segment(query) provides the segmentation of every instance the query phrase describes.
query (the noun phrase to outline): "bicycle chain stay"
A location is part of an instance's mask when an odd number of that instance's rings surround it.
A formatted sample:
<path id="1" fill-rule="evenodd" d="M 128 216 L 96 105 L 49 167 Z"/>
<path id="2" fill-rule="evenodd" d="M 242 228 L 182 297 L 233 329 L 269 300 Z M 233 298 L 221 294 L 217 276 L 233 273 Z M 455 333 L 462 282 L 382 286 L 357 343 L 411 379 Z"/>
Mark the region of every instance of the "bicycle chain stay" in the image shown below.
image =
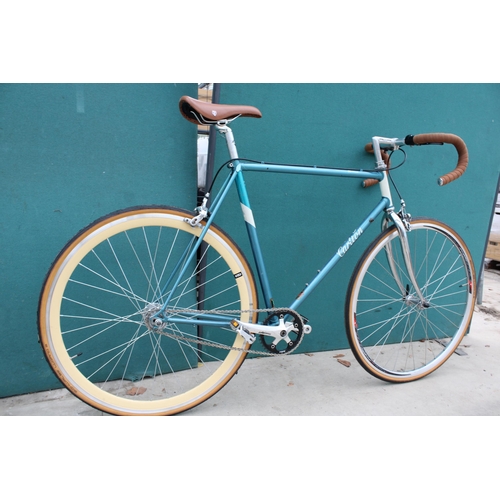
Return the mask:
<path id="1" fill-rule="evenodd" d="M 285 352 L 279 352 L 261 351 L 253 349 L 247 349 L 224 345 L 199 338 L 192 338 L 165 331 L 164 330 L 168 323 L 167 320 L 163 326 L 156 325 L 154 331 L 173 339 L 222 349 L 255 354 L 265 356 L 279 356 L 284 354 L 288 355 L 295 351 L 300 345 L 300 341 L 292 348 Z M 251 314 L 258 313 L 269 313 L 269 315 L 287 312 L 298 317 L 302 317 L 297 312 L 290 309 L 278 308 L 266 308 L 262 309 L 242 310 L 196 310 L 196 314 L 205 314 L 238 315 L 242 313 L 247 313 Z M 167 314 L 193 314 L 193 309 L 167 309 L 163 312 Z M 299 333 L 308 333 L 312 330 L 309 325 L 304 331 Z"/>

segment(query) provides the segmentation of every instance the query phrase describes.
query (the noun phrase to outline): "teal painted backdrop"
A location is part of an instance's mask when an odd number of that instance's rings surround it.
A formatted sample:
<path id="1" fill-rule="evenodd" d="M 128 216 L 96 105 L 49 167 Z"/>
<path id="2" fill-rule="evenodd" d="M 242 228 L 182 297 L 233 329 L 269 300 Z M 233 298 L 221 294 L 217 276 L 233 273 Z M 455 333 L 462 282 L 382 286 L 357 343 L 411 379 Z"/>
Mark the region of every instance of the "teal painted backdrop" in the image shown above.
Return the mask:
<path id="1" fill-rule="evenodd" d="M 83 226 L 116 209 L 142 204 L 170 204 L 192 209 L 196 198 L 196 127 L 181 118 L 176 105 L 181 94 L 196 96 L 197 85 L 0 85 L 0 285 L 0 397 L 60 386 L 47 365 L 37 341 L 36 320 L 37 299 L 46 271 L 63 245 Z M 412 214 L 435 216 L 450 224 L 464 236 L 478 267 L 482 260 L 500 167 L 500 85 L 458 85 L 222 84 L 221 102 L 256 105 L 263 113 L 263 119 L 238 118 L 233 127 L 241 157 L 282 162 L 372 168 L 373 158 L 362 149 L 373 135 L 399 136 L 429 132 L 449 132 L 461 135 L 469 147 L 470 167 L 462 178 L 448 186 L 437 187 L 437 177 L 454 167 L 456 155 L 451 146 L 408 148 L 408 161 L 393 174 Z M 380 195 L 376 187 L 365 191 L 356 180 L 281 176 L 274 174 L 250 174 L 247 181 L 277 304 L 288 304 L 365 217 Z M 363 236 L 304 305 L 302 313 L 309 317 L 313 330 L 300 347 L 302 352 L 347 347 L 342 315 L 347 283 L 355 262 L 377 232 L 378 222 Z M 219 222 L 247 250 L 239 206 L 232 195 Z M 222 138 L 218 138 L 216 168 L 226 160 Z"/>
<path id="2" fill-rule="evenodd" d="M 57 253 L 74 234 L 94 220 L 112 211 L 132 205 L 155 204 L 194 205 L 196 201 L 196 129 L 178 113 L 178 100 L 184 94 L 196 95 L 196 84 L 140 85 L 95 85 L 87 84 L 7 85 L 0 85 L 0 248 L 0 397 L 61 386 L 48 367 L 37 340 L 36 314 L 38 297 L 44 277 Z"/>
<path id="3" fill-rule="evenodd" d="M 405 148 L 409 159 L 393 175 L 411 214 L 439 218 L 453 227 L 462 235 L 469 247 L 478 269 L 482 261 L 500 168 L 500 85 L 416 84 L 275 84 L 233 85 L 224 84 L 221 88 L 221 102 L 255 105 L 263 112 L 262 119 L 239 118 L 233 128 L 240 157 L 267 161 L 314 164 L 341 167 L 373 168 L 373 156 L 365 153 L 364 146 L 375 135 L 394 137 L 431 132 L 449 132 L 461 136 L 468 145 L 470 161 L 466 174 L 457 181 L 442 187 L 437 186 L 437 178 L 455 167 L 457 155 L 452 145 Z M 255 218 L 273 287 L 274 297 L 278 306 L 288 305 L 315 273 L 347 238 L 380 198 L 379 188 L 362 189 L 359 181 L 273 174 L 248 174 L 247 182 Z M 306 301 L 301 312 L 309 318 L 313 331 L 300 346 L 301 352 L 347 347 L 343 314 L 345 296 L 350 275 L 357 260 L 381 227 L 377 221 L 356 243 L 323 283 Z M 246 250 L 245 231 L 236 219 L 240 211 L 235 198 L 220 224 L 238 237 L 239 244 Z M 219 164 L 225 160 L 224 141 L 221 137 L 217 143 Z M 394 153 L 392 163 L 395 167 L 403 157 L 402 153 Z"/>

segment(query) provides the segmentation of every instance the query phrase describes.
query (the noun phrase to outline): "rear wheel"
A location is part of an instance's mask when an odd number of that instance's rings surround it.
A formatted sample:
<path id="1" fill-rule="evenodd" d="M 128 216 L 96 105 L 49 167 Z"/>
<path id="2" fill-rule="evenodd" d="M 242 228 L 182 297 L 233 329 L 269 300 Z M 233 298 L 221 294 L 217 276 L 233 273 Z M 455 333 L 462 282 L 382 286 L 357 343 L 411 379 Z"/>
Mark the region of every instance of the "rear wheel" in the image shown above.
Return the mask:
<path id="1" fill-rule="evenodd" d="M 355 268 L 348 288 L 345 311 L 346 328 L 349 342 L 356 358 L 367 371 L 378 378 L 393 382 L 403 382 L 422 378 L 436 369 L 448 359 L 460 343 L 471 322 L 475 300 L 475 274 L 472 258 L 463 240 L 450 228 L 441 222 L 430 219 L 414 219 L 411 223 L 411 231 L 407 233 L 413 266 L 418 284 L 427 304 L 421 304 L 408 276 L 397 231 L 394 226 L 387 229 L 368 247 Z"/>
<path id="2" fill-rule="evenodd" d="M 179 413 L 200 404 L 221 389 L 237 371 L 245 358 L 248 345 L 243 338 L 228 327 L 219 328 L 175 322 L 166 323 L 159 329 L 154 326 L 154 318 L 167 295 L 171 297 L 169 309 L 183 310 L 175 316 L 195 317 L 200 309 L 246 311 L 258 308 L 255 283 L 248 263 L 234 242 L 220 229 L 213 225 L 206 234 L 197 259 L 191 263 L 176 289 L 172 289 L 178 272 L 201 232 L 201 228 L 193 228 L 183 220 L 193 215 L 182 210 L 168 207 L 140 207 L 114 213 L 95 222 L 70 241 L 57 258 L 47 276 L 41 295 L 39 309 L 39 326 L 41 342 L 47 359 L 57 376 L 68 389 L 85 402 L 107 413 L 130 415 L 163 415 Z M 243 321 L 254 321 L 247 311 L 233 315 Z"/>

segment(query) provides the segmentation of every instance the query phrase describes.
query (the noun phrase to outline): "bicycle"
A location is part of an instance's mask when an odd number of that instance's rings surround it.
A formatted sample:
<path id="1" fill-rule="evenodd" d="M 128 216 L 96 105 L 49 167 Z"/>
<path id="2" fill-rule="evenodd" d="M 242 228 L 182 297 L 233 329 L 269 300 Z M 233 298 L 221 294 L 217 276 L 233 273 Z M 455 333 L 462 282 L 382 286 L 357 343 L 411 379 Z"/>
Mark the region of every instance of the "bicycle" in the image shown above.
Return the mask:
<path id="1" fill-rule="evenodd" d="M 451 227 L 431 218 L 411 218 L 400 195 L 401 207 L 397 213 L 392 200 L 390 154 L 407 146 L 451 143 L 458 152 L 457 168 L 439 179 L 441 186 L 461 176 L 468 164 L 467 147 L 461 138 L 452 134 L 421 134 L 400 139 L 375 136 L 365 149 L 375 155 L 375 168 L 368 170 L 267 163 L 239 158 L 230 124 L 239 117 L 262 117 L 256 107 L 205 103 L 184 95 L 179 104 L 181 114 L 192 123 L 213 125 L 225 137 L 230 159 L 220 167 L 202 201 L 195 211 L 166 206 L 145 206 L 129 208 L 104 216 L 83 229 L 62 249 L 49 270 L 40 295 L 38 318 L 40 341 L 49 364 L 61 382 L 77 397 L 103 412 L 120 415 L 171 415 L 191 409 L 217 393 L 235 374 L 249 352 L 261 356 L 279 356 L 293 353 L 312 330 L 309 320 L 298 312 L 302 303 L 377 218 L 381 215 L 381 232 L 367 248 L 355 267 L 348 286 L 345 305 L 345 327 L 352 352 L 364 369 L 377 378 L 396 383 L 420 379 L 440 367 L 458 347 L 472 320 L 476 289 L 473 260 L 462 238 Z M 267 172 L 362 179 L 366 186 L 378 183 L 382 198 L 290 305 L 275 305 L 244 180 L 244 172 Z M 229 189 L 236 187 L 258 278 L 256 283 L 251 265 L 231 237 L 214 223 Z M 212 188 L 223 169 L 228 174 L 210 203 Z M 258 305 L 258 287 L 263 297 L 263 308 Z"/>

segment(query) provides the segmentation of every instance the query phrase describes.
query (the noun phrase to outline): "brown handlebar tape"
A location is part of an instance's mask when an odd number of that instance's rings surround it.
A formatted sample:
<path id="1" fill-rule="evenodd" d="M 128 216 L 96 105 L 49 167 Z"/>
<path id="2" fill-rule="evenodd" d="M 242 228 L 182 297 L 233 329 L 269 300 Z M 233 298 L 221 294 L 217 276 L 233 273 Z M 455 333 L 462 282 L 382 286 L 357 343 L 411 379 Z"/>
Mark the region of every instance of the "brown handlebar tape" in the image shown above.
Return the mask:
<path id="1" fill-rule="evenodd" d="M 458 159 L 457 164 L 454 170 L 442 176 L 438 180 L 438 184 L 441 186 L 445 185 L 459 178 L 466 170 L 468 163 L 468 151 L 465 142 L 457 135 L 446 133 L 428 133 L 426 134 L 419 134 L 412 137 L 412 142 L 416 145 L 439 144 L 443 144 L 444 143 L 453 145 L 458 153 Z M 368 187 L 378 183 L 378 181 L 373 179 L 369 179 L 363 182 L 363 187 Z M 373 145 L 369 143 L 365 145 L 365 151 L 373 154 Z M 388 155 L 382 150 L 382 157 L 387 166 L 388 164 Z"/>
<path id="2" fill-rule="evenodd" d="M 445 133 L 430 133 L 426 134 L 421 134 L 413 136 L 413 141 L 416 145 L 442 143 L 452 144 L 455 148 L 458 154 L 458 159 L 457 164 L 454 170 L 440 177 L 437 183 L 441 186 L 449 183 L 459 178 L 466 170 L 468 163 L 468 151 L 465 142 L 457 135 Z"/>

